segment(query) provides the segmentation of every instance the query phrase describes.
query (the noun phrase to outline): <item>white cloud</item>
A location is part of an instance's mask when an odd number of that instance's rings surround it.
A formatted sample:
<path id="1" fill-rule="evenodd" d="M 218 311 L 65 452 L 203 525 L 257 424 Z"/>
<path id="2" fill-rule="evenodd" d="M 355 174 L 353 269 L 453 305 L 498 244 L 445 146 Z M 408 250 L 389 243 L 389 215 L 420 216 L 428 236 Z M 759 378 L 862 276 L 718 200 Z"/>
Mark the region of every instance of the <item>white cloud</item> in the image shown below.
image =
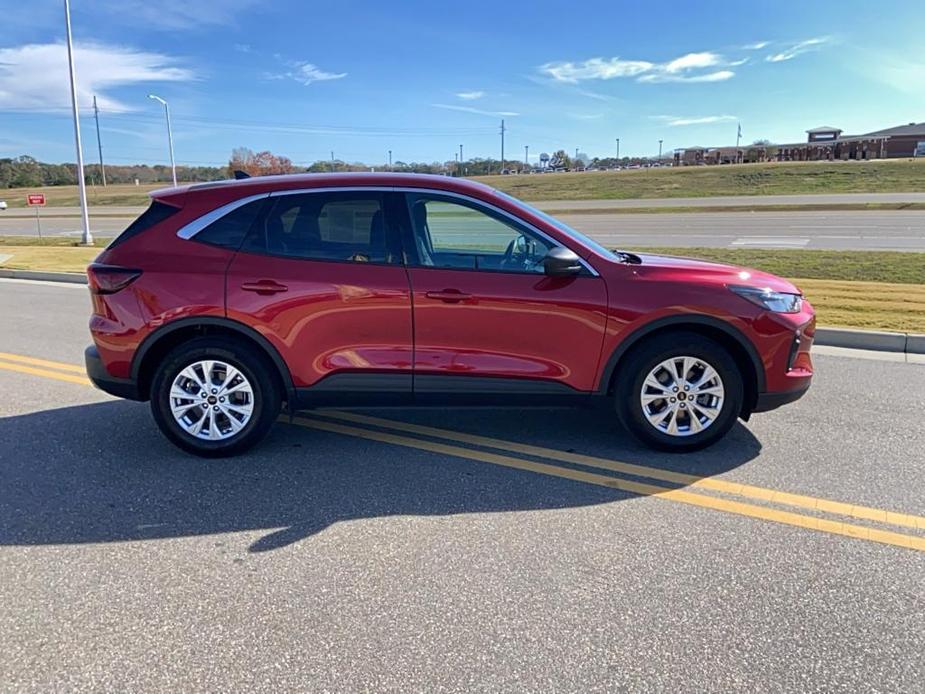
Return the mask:
<path id="1" fill-rule="evenodd" d="M 511 117 L 520 115 L 516 112 L 506 111 L 493 111 L 480 109 L 466 106 L 435 103 L 430 105 L 433 107 L 442 109 L 451 110 L 481 115 L 494 116 L 509 116 Z"/>
<path id="2" fill-rule="evenodd" d="M 274 79 L 290 78 L 306 86 L 310 85 L 316 82 L 325 81 L 338 80 L 347 76 L 347 73 L 334 73 L 323 70 L 312 63 L 302 62 L 291 63 L 292 69 L 282 74 L 276 74 L 268 75 L 269 78 Z"/>
<path id="3" fill-rule="evenodd" d="M 187 30 L 200 28 L 205 25 L 222 26 L 234 24 L 238 14 L 259 4 L 259 0 L 227 0 L 204 2 L 190 2 L 190 0 L 107 0 L 103 2 L 94 7 L 110 21 L 129 21 L 138 26 L 166 30 Z"/>
<path id="4" fill-rule="evenodd" d="M 757 41 L 752 43 L 744 45 L 741 48 L 744 50 L 759 50 L 766 47 L 770 45 L 770 41 Z"/>
<path id="5" fill-rule="evenodd" d="M 476 90 L 477 91 L 469 91 L 456 93 L 457 98 L 464 100 L 476 100 L 482 98 L 485 94 L 485 92 Z"/>
<path id="6" fill-rule="evenodd" d="M 669 73 L 680 73 L 688 70 L 702 68 L 713 67 L 720 64 L 722 60 L 721 56 L 711 52 L 701 52 L 697 53 L 690 53 L 670 61 L 664 65 L 664 70 Z"/>
<path id="7" fill-rule="evenodd" d="M 771 62 L 781 62 L 786 61 L 805 53 L 817 50 L 830 41 L 830 37 L 816 37 L 793 44 L 779 52 L 766 56 L 766 61 Z"/>
<path id="8" fill-rule="evenodd" d="M 624 60 L 618 57 L 606 59 L 602 58 L 594 58 L 577 63 L 573 62 L 559 62 L 547 63 L 539 67 L 540 72 L 558 82 L 576 83 L 585 80 L 608 80 L 618 78 L 634 78 L 639 82 L 655 83 L 660 82 L 713 82 L 722 81 L 733 77 L 735 73 L 727 69 L 702 72 L 710 68 L 735 66 L 743 61 L 731 63 L 721 55 L 710 51 L 687 53 L 669 61 L 661 63 L 638 60 Z"/>
<path id="9" fill-rule="evenodd" d="M 690 117 L 666 115 L 651 116 L 652 120 L 657 120 L 671 127 L 685 126 L 690 125 L 700 125 L 734 121 L 737 120 L 736 116 L 730 115 L 717 115 L 697 117 Z"/>
<path id="10" fill-rule="evenodd" d="M 190 81 L 196 77 L 193 71 L 177 64 L 177 59 L 163 54 L 99 43 L 82 43 L 74 45 L 79 105 L 86 106 L 96 94 L 100 108 L 113 112 L 122 112 L 134 109 L 110 94 L 110 90 L 118 87 L 148 83 Z M 69 106 L 70 100 L 66 47 L 64 43 L 32 44 L 0 49 L 0 104 L 9 109 L 34 110 L 58 109 Z"/>
<path id="11" fill-rule="evenodd" d="M 734 77 L 735 73 L 730 70 L 722 70 L 713 72 L 694 75 L 676 75 L 660 73 L 649 74 L 642 76 L 637 80 L 640 82 L 652 83 L 673 82 L 681 82 L 696 83 L 724 81 Z"/>
<path id="12" fill-rule="evenodd" d="M 559 62 L 547 63 L 539 67 L 540 71 L 557 81 L 575 83 L 583 80 L 598 79 L 606 80 L 621 77 L 631 77 L 642 74 L 651 70 L 656 66 L 652 63 L 644 61 L 628 61 L 615 57 L 610 59 L 593 58 L 580 63 L 566 62 Z"/>

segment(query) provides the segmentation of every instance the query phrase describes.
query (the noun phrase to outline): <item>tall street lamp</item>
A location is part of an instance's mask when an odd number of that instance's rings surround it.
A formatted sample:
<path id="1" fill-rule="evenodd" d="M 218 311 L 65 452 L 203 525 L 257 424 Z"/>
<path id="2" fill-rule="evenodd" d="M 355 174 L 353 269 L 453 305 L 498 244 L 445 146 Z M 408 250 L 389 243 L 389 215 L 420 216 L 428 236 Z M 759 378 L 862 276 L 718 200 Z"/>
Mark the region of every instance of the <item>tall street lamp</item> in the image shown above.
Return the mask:
<path id="1" fill-rule="evenodd" d="M 662 146 L 663 140 L 659 138 L 659 153 L 658 155 L 659 163 L 661 163 L 662 151 Z"/>
<path id="2" fill-rule="evenodd" d="M 165 111 L 168 139 L 169 149 L 172 172 L 173 187 L 177 187 L 177 182 L 176 167 L 175 162 L 169 108 L 167 101 L 157 95 L 149 94 L 148 98 L 152 99 L 160 103 L 164 106 Z"/>
<path id="3" fill-rule="evenodd" d="M 620 154 L 620 138 L 616 138 L 616 158 L 619 164 Z"/>
<path id="4" fill-rule="evenodd" d="M 66 29 L 69 74 L 77 160 L 77 176 L 83 229 L 81 241 L 82 245 L 93 245 L 93 239 L 90 231 L 86 190 L 84 175 L 84 169 L 79 120 L 79 111 L 78 107 L 75 69 L 74 65 L 69 0 L 65 0 L 64 4 Z"/>

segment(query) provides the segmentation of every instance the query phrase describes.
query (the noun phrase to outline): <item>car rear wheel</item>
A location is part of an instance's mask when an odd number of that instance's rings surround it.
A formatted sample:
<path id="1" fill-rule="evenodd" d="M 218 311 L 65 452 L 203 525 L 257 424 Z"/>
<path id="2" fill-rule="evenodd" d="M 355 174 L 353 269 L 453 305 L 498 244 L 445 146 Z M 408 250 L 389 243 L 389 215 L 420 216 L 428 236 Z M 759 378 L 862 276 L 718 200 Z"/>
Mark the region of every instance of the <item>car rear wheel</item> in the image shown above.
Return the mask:
<path id="1" fill-rule="evenodd" d="M 741 409 L 744 394 L 743 379 L 734 359 L 720 343 L 695 333 L 674 333 L 657 337 L 635 348 L 619 372 L 615 394 L 618 416 L 629 431 L 643 442 L 658 449 L 681 452 L 699 449 L 713 444 L 725 435 L 734 424 Z"/>
<path id="2" fill-rule="evenodd" d="M 184 450 L 205 457 L 222 457 L 241 453 L 259 442 L 268 432 L 280 411 L 282 398 L 279 386 L 268 360 L 257 349 L 235 339 L 203 337 L 195 339 L 176 348 L 165 357 L 154 376 L 151 393 L 151 407 L 156 422 L 167 438 Z"/>

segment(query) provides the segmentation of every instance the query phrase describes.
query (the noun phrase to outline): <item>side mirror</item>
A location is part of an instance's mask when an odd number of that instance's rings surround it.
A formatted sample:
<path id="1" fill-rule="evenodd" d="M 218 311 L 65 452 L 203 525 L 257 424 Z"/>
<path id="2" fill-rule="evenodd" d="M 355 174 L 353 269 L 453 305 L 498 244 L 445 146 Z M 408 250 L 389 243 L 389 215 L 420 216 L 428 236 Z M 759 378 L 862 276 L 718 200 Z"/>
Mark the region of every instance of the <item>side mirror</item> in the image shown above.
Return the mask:
<path id="1" fill-rule="evenodd" d="M 562 247 L 556 247 L 549 250 L 543 261 L 545 274 L 551 276 L 571 276 L 580 274 L 583 268 L 578 255 L 570 249 Z"/>

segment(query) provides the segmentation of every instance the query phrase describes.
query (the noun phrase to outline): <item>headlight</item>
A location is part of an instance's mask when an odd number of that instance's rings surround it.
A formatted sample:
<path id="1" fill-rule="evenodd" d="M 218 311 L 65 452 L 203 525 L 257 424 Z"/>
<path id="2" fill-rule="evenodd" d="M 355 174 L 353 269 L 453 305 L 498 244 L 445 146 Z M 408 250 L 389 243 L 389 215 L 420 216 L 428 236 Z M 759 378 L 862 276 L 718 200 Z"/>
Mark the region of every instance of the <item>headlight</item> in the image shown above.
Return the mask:
<path id="1" fill-rule="evenodd" d="M 778 292 L 765 288 L 738 286 L 729 286 L 730 290 L 754 304 L 770 311 L 782 313 L 798 313 L 802 307 L 802 298 L 800 294 L 795 294 Z"/>

